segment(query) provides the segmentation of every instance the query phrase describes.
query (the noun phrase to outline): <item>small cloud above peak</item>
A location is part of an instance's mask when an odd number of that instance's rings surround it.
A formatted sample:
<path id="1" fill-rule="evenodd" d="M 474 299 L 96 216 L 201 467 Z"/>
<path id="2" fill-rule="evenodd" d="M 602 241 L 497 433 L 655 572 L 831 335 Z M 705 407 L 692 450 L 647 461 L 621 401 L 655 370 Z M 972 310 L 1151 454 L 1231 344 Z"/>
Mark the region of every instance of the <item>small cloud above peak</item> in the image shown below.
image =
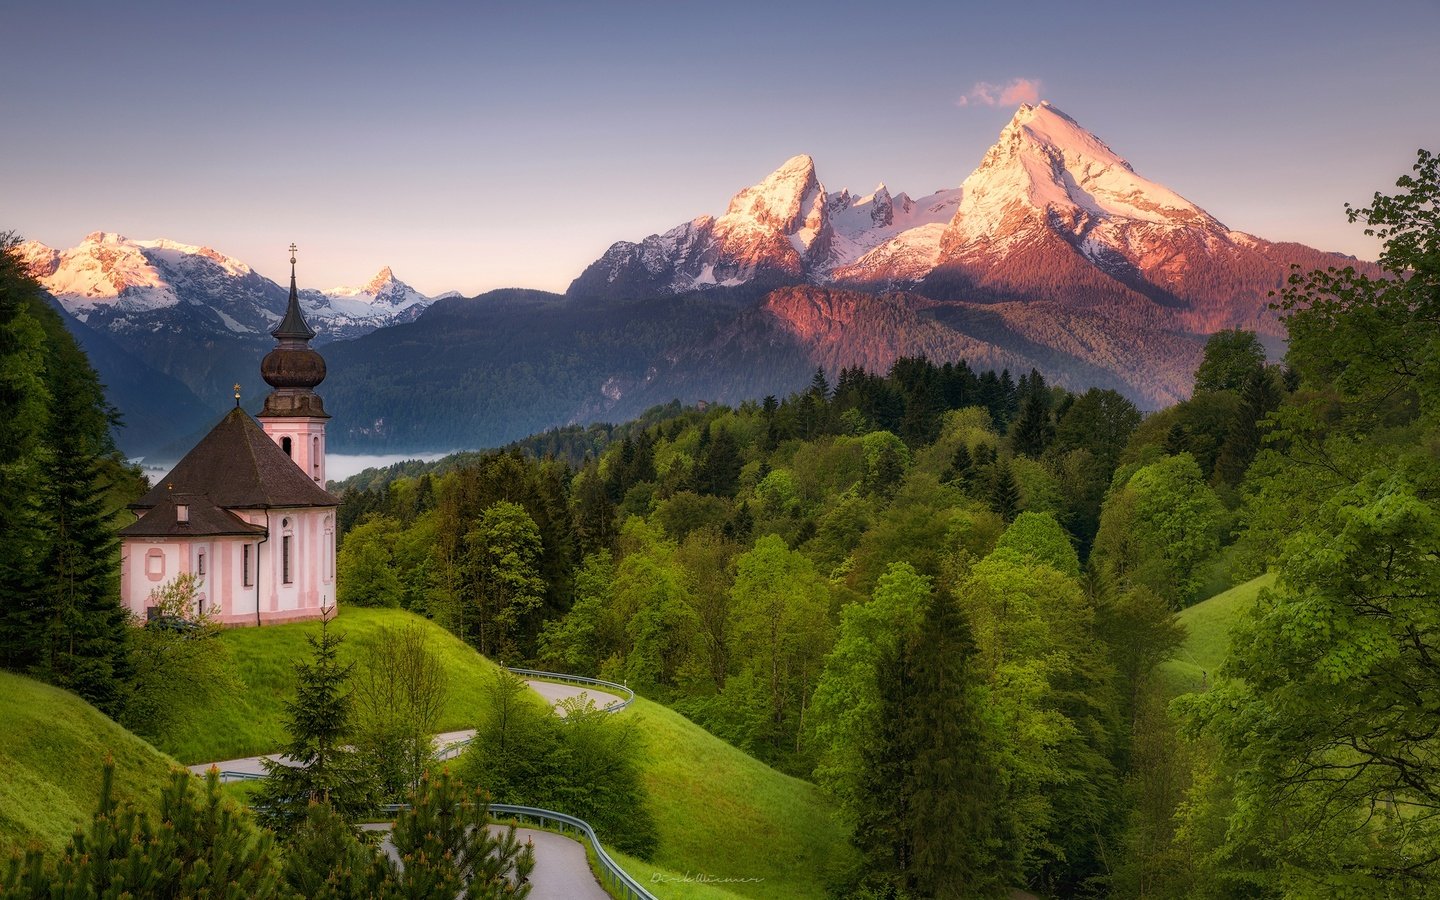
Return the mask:
<path id="1" fill-rule="evenodd" d="M 990 107 L 1022 104 L 1033 104 L 1039 102 L 1042 84 L 1039 79 L 1016 77 L 1003 84 L 997 84 L 983 81 L 977 83 L 956 101 L 958 107 L 980 106 Z"/>

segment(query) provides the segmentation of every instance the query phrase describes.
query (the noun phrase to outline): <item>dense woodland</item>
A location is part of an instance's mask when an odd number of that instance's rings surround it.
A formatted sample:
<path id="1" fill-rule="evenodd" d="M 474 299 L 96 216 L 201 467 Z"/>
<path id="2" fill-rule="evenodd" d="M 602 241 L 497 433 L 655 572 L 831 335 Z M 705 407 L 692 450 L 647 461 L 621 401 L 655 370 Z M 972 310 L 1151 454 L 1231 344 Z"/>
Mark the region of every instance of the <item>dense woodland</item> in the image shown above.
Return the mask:
<path id="1" fill-rule="evenodd" d="M 428 616 L 494 659 L 623 681 L 775 767 L 822 785 L 851 831 L 860 863 L 834 878 L 837 895 L 879 897 L 1001 896 L 1020 884 L 1043 896 L 1190 897 L 1426 897 L 1440 871 L 1440 774 L 1436 762 L 1440 667 L 1440 161 L 1422 151 L 1413 175 L 1350 216 L 1385 241 L 1382 278 L 1352 269 L 1296 272 L 1276 299 L 1290 335 L 1284 364 L 1269 364 L 1254 333 L 1228 330 L 1209 339 L 1191 399 L 1147 417 L 1113 390 L 1060 390 L 1039 373 L 976 371 L 963 362 L 902 358 L 887 372 L 817 371 L 807 391 L 737 406 L 659 407 L 634 423 L 552 431 L 503 451 L 360 476 L 343 495 L 340 603 L 402 607 Z M 24 553 L 5 556 L 0 644 L 4 665 L 70 686 L 114 715 L 124 716 L 137 683 L 124 629 L 113 625 L 105 494 L 130 476 L 108 454 L 105 401 L 82 358 L 9 261 L 0 306 L 3 514 Z M 1186 639 L 1175 612 L 1269 570 L 1279 576 L 1236 624 L 1229 660 L 1197 690 L 1165 677 L 1162 667 Z M 504 794 L 538 789 L 510 774 L 497 731 L 470 762 L 472 779 Z M 320 637 L 311 671 L 319 707 L 334 703 L 335 680 Z M 89 444 L 58 439 L 54 423 L 89 422 Z M 306 816 L 298 789 L 269 807 Z M 532 735 L 558 754 L 571 737 Z"/>

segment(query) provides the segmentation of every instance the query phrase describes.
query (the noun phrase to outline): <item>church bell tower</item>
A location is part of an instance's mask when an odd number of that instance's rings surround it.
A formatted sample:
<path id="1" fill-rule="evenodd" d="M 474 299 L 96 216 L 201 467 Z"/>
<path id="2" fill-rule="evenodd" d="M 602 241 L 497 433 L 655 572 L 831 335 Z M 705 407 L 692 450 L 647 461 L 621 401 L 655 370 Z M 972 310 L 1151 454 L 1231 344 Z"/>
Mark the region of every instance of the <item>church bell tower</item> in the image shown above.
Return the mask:
<path id="1" fill-rule="evenodd" d="M 326 421 L 331 417 L 324 411 L 322 399 L 313 390 L 326 378 L 326 366 L 322 356 L 308 345 L 315 335 L 305 321 L 299 306 L 295 270 L 297 248 L 293 243 L 290 247 L 292 272 L 288 304 L 284 317 L 271 333 L 278 343 L 263 359 L 261 365 L 262 378 L 272 387 L 258 418 L 265 431 L 297 465 L 322 488 L 326 485 L 326 456 L 325 433 Z"/>

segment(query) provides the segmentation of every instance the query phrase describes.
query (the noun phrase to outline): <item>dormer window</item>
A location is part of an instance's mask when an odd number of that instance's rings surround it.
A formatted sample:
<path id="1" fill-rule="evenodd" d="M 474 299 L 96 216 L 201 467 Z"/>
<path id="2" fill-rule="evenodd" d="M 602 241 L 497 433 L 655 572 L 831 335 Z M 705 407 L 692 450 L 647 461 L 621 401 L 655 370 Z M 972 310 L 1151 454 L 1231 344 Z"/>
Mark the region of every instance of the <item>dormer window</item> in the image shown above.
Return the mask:
<path id="1" fill-rule="evenodd" d="M 189 504 L 177 504 L 176 509 L 177 524 L 188 525 L 190 521 L 189 508 Z"/>

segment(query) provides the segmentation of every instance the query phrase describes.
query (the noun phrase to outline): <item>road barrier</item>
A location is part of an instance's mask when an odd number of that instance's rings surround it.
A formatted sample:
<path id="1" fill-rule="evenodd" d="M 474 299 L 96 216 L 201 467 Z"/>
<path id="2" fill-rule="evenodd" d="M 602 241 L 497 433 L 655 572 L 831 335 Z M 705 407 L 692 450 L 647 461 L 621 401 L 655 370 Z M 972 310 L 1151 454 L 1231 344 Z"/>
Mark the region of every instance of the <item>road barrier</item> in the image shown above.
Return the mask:
<path id="1" fill-rule="evenodd" d="M 579 685 L 591 685 L 608 689 L 606 693 L 618 693 L 624 697 L 621 701 L 602 707 L 603 711 L 618 712 L 629 706 L 633 701 L 635 696 L 633 691 L 623 684 L 581 676 L 506 666 L 506 669 L 513 674 L 526 678 L 535 678 Z"/>
<path id="2" fill-rule="evenodd" d="M 590 844 L 601 869 L 600 878 L 603 887 L 626 900 L 659 900 L 611 858 L 604 849 L 594 829 L 588 822 L 561 812 L 518 805 L 493 803 L 488 807 L 492 815 L 534 822 L 543 827 L 554 827 L 567 836 L 578 835 Z M 623 699 L 601 708 L 608 712 L 620 712 L 634 701 L 634 692 L 625 685 L 593 678 L 505 666 L 510 673 L 523 677 L 557 681 L 564 683 L 596 686 L 621 695 Z M 434 751 L 436 759 L 443 760 L 457 756 L 472 740 L 468 738 L 448 744 Z M 264 779 L 264 774 L 223 770 L 219 773 L 222 782 Z M 409 804 L 391 804 L 380 807 L 381 811 L 391 815 L 409 808 Z"/>
<path id="3" fill-rule="evenodd" d="M 573 838 L 577 834 L 590 844 L 598 861 L 602 886 L 626 900 L 659 900 L 608 855 L 591 825 L 582 819 L 552 810 L 510 804 L 490 803 L 489 808 L 492 819 L 501 818 L 533 822 L 543 827 L 555 827 L 562 833 Z M 409 808 L 409 804 L 382 805 L 381 810 L 392 815 Z"/>

